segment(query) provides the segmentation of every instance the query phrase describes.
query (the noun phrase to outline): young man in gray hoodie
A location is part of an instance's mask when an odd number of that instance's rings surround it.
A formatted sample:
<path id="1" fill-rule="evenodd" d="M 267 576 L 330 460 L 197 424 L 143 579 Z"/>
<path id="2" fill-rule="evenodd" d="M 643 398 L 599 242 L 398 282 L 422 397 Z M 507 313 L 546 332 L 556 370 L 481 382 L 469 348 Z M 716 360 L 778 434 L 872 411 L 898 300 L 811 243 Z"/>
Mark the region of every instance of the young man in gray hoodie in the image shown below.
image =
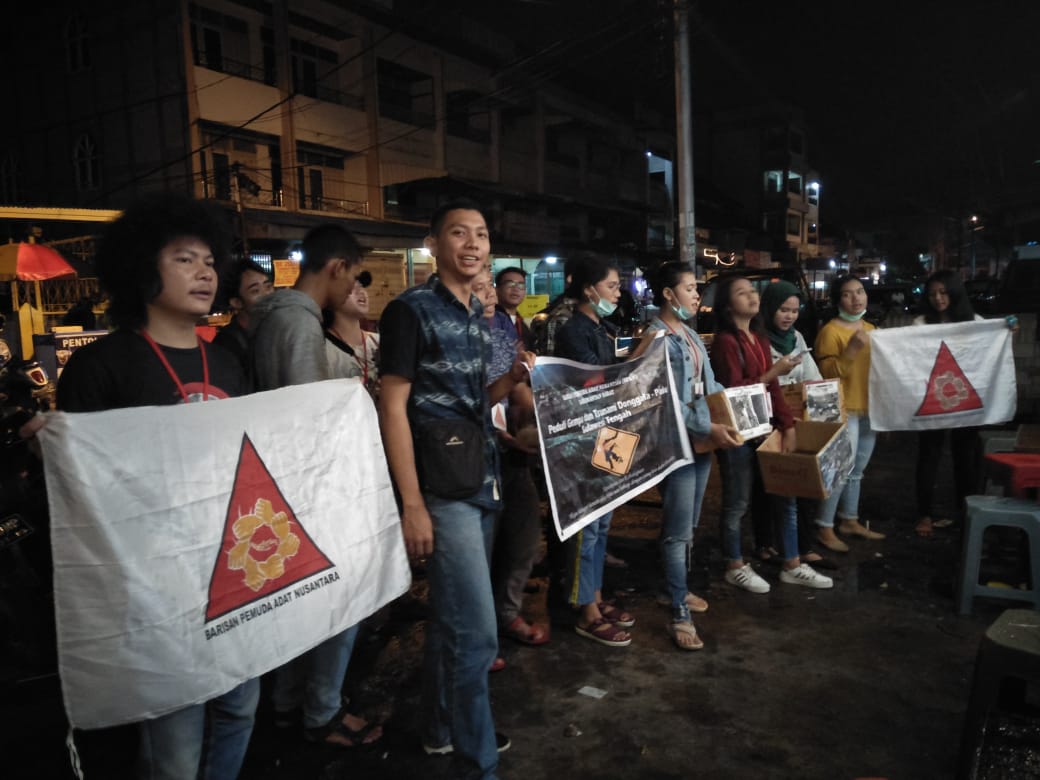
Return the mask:
<path id="1" fill-rule="evenodd" d="M 346 229 L 337 225 L 325 224 L 311 229 L 303 239 L 300 273 L 293 287 L 280 289 L 258 302 L 251 313 L 251 330 L 256 389 L 260 391 L 333 378 L 326 357 L 322 310 L 337 307 L 352 291 L 360 269 L 361 249 L 355 237 Z"/>
<path id="2" fill-rule="evenodd" d="M 328 364 L 321 310 L 337 308 L 352 291 L 361 268 L 362 250 L 352 233 L 338 225 L 326 224 L 311 229 L 303 239 L 299 278 L 291 289 L 280 289 L 259 301 L 251 312 L 252 349 L 257 391 L 335 378 Z M 280 726 L 295 726 L 295 714 L 299 711 L 306 740 L 350 748 L 374 741 L 382 735 L 381 727 L 345 710 L 340 693 L 358 629 L 355 625 L 277 669 L 273 694 L 276 722 Z"/>

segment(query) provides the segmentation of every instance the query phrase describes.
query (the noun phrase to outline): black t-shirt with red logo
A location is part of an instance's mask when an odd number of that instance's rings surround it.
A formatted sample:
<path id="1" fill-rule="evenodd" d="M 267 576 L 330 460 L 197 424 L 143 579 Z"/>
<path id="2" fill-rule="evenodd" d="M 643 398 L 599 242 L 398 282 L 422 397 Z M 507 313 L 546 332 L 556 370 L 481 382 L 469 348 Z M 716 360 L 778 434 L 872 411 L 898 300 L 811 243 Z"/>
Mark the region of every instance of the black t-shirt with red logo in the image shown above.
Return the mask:
<path id="1" fill-rule="evenodd" d="M 72 354 L 57 384 L 57 408 L 69 412 L 87 412 L 129 407 L 182 403 L 183 399 L 177 385 L 144 337 L 133 331 L 121 329 L 77 350 Z M 203 341 L 209 369 L 209 399 L 213 400 L 243 395 L 246 391 L 246 384 L 242 369 L 235 357 L 225 349 Z M 199 348 L 182 349 L 159 346 L 192 402 L 202 400 L 203 366 Z"/>

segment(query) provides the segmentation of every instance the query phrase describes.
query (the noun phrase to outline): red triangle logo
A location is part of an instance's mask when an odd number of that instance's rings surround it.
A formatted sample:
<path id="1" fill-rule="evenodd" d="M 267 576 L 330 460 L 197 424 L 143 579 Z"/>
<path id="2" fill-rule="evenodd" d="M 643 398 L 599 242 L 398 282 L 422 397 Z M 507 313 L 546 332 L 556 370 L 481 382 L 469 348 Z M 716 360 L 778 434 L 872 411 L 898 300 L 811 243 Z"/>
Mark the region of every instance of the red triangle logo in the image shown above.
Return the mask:
<path id="1" fill-rule="evenodd" d="M 248 436 L 244 434 L 221 543 L 210 582 L 206 616 L 208 622 L 333 566 L 331 562 L 319 549 L 300 524 Z"/>
<path id="2" fill-rule="evenodd" d="M 964 373 L 944 341 L 941 344 L 928 381 L 926 395 L 915 416 L 926 416 L 947 414 L 984 408 L 982 400 Z"/>

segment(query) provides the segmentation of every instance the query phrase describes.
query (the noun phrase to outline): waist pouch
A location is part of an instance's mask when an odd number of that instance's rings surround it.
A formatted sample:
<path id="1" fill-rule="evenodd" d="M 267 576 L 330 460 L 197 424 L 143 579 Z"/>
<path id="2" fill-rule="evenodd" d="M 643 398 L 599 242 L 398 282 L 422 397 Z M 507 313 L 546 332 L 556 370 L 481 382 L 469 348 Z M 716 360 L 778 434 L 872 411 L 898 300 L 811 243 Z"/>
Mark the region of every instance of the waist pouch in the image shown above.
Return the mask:
<path id="1" fill-rule="evenodd" d="M 481 489 L 485 474 L 485 462 L 484 453 L 485 433 L 482 427 L 468 420 L 456 418 L 424 421 L 415 438 L 415 451 L 418 477 L 423 490 L 445 499 L 463 499 L 472 497 Z"/>

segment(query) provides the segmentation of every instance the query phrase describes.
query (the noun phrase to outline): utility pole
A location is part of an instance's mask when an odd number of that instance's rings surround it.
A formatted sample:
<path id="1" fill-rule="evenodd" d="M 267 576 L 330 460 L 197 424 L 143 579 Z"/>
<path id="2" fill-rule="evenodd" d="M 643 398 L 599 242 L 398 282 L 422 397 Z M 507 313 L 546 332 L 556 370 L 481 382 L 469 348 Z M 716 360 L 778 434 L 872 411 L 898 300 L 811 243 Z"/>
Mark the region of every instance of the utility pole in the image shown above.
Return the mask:
<path id="1" fill-rule="evenodd" d="M 693 148 L 691 119 L 691 102 L 689 44 L 689 0 L 674 0 L 674 16 L 675 38 L 674 42 L 676 113 L 678 196 L 678 217 L 680 261 L 692 264 L 696 273 L 697 267 L 696 238 L 694 213 Z"/>

